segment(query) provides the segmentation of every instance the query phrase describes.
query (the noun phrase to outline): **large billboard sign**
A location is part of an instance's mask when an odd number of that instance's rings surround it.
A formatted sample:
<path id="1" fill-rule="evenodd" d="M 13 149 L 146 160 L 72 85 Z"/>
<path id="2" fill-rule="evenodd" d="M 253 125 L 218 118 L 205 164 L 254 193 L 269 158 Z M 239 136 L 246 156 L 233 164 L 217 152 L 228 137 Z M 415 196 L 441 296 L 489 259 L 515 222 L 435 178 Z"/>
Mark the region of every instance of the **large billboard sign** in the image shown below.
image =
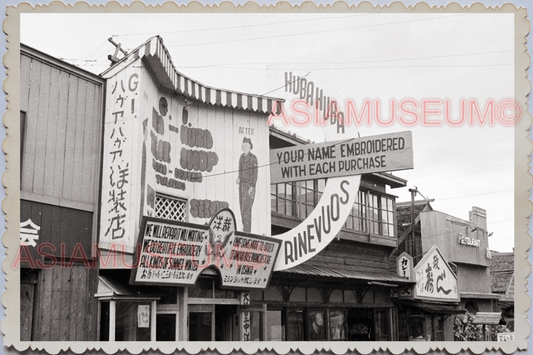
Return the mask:
<path id="1" fill-rule="evenodd" d="M 413 168 L 413 155 L 412 132 L 407 131 L 373 136 L 348 139 L 337 141 L 270 150 L 271 172 L 271 183 L 275 183 L 316 179 L 401 170 Z"/>
<path id="2" fill-rule="evenodd" d="M 194 285 L 198 277 L 204 270 L 209 268 L 219 270 L 223 287 L 230 288 L 261 289 L 266 288 L 271 275 L 280 246 L 280 241 L 275 239 L 246 233 L 237 232 L 235 218 L 231 210 L 223 209 L 214 215 L 208 225 L 198 225 L 189 223 L 175 222 L 145 217 L 139 238 L 137 254 L 136 267 L 132 272 L 131 282 L 137 284 L 155 285 L 153 284 L 190 286 Z"/>
<path id="3" fill-rule="evenodd" d="M 164 51 L 156 50 L 160 44 L 156 38 L 128 57 L 125 63 L 105 74 L 107 79 L 102 190 L 102 203 L 99 241 L 101 249 L 132 255 L 143 216 L 159 218 L 177 217 L 181 221 L 202 225 L 207 223 L 221 209 L 230 208 L 235 212 L 237 228 L 247 233 L 262 234 L 270 229 L 270 205 L 260 202 L 269 200 L 270 189 L 268 127 L 266 123 L 268 106 L 265 98 L 223 91 L 204 86 L 176 73 L 159 72 L 167 69 Z M 182 92 L 168 90 L 165 75 L 171 75 Z"/>

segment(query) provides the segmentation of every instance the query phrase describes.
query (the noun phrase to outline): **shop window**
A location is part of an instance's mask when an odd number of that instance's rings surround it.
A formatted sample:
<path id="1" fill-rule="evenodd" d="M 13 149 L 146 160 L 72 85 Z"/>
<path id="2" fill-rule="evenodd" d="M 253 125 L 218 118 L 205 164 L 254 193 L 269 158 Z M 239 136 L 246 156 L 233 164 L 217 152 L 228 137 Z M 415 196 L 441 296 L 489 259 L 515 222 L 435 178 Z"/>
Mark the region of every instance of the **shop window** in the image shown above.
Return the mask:
<path id="1" fill-rule="evenodd" d="M 187 211 L 187 200 L 182 199 L 158 194 L 156 194 L 155 203 L 155 217 L 175 221 L 186 221 Z"/>
<path id="2" fill-rule="evenodd" d="M 299 183 L 298 193 L 299 211 L 299 216 L 302 220 L 311 213 L 318 202 L 315 185 L 315 181 L 311 180 L 307 180 L 309 181 L 304 181 Z"/>
<path id="3" fill-rule="evenodd" d="M 409 336 L 408 325 L 409 327 L 408 320 L 407 311 L 403 310 L 398 312 L 398 331 L 399 341 L 407 341 L 409 340 Z"/>
<path id="4" fill-rule="evenodd" d="M 109 341 L 110 327 L 110 302 L 101 302 L 100 311 L 100 332 L 99 337 L 100 341 Z"/>
<path id="5" fill-rule="evenodd" d="M 200 312 L 189 312 L 189 341 L 212 341 L 212 313 Z"/>
<path id="6" fill-rule="evenodd" d="M 388 318 L 389 310 L 375 310 L 375 341 L 386 341 L 390 340 L 389 337 L 390 332 L 389 331 L 389 316 Z"/>
<path id="7" fill-rule="evenodd" d="M 267 341 L 285 341 L 285 327 L 282 323 L 282 310 L 269 310 L 266 312 L 267 322 Z"/>
<path id="8" fill-rule="evenodd" d="M 325 319 L 325 310 L 308 310 L 307 317 L 307 327 L 308 333 L 307 340 L 314 341 L 327 340 L 326 334 Z"/>
<path id="9" fill-rule="evenodd" d="M 298 310 L 288 309 L 286 312 L 286 321 L 287 337 L 287 341 L 304 341 L 304 310 Z"/>
<path id="10" fill-rule="evenodd" d="M 373 327 L 373 310 L 364 308 L 352 308 L 348 310 L 348 340 L 353 341 L 370 341 L 374 340 L 372 331 Z"/>
<path id="11" fill-rule="evenodd" d="M 345 228 L 361 232 L 367 232 L 367 225 L 366 221 L 367 217 L 367 211 L 366 192 L 359 190 L 355 202 L 352 208 L 344 226 Z"/>
<path id="12" fill-rule="evenodd" d="M 239 341 L 239 325 L 237 309 L 237 305 L 215 305 L 215 341 Z"/>
<path id="13" fill-rule="evenodd" d="M 441 316 L 435 316 L 433 319 L 433 323 L 434 341 L 444 341 L 444 335 L 443 331 L 444 327 L 444 322 Z"/>
<path id="14" fill-rule="evenodd" d="M 115 341 L 150 341 L 150 330 L 153 324 L 150 324 L 150 304 L 146 303 L 121 302 L 117 302 L 116 307 L 115 339 Z"/>
<path id="15" fill-rule="evenodd" d="M 104 341 L 155 341 L 155 333 L 151 331 L 155 329 L 152 318 L 156 301 L 140 301 L 112 300 L 110 301 L 102 301 L 100 307 L 100 339 Z"/>
<path id="16" fill-rule="evenodd" d="M 271 209 L 275 212 L 285 215 L 290 216 L 296 216 L 296 183 L 281 183 L 277 184 L 271 185 Z"/>
<path id="17" fill-rule="evenodd" d="M 424 318 L 422 314 L 412 314 L 409 318 L 409 340 L 417 339 L 421 339 L 425 337 L 424 326 Z"/>
<path id="18" fill-rule="evenodd" d="M 157 314 L 156 321 L 156 341 L 176 341 L 176 323 L 177 319 L 176 314 Z"/>
<path id="19" fill-rule="evenodd" d="M 344 310 L 330 310 L 329 315 L 329 326 L 330 340 L 336 341 L 341 340 L 346 340 L 346 316 Z"/>
<path id="20" fill-rule="evenodd" d="M 359 190 L 349 215 L 344 225 L 347 230 L 391 237 L 395 237 L 395 211 L 393 198 L 365 190 Z M 311 180 L 293 183 L 284 183 L 276 184 L 271 186 L 271 205 L 272 211 L 285 215 L 295 217 L 302 219 L 306 218 L 313 210 L 322 196 L 326 183 L 326 179 L 321 179 L 317 180 Z"/>

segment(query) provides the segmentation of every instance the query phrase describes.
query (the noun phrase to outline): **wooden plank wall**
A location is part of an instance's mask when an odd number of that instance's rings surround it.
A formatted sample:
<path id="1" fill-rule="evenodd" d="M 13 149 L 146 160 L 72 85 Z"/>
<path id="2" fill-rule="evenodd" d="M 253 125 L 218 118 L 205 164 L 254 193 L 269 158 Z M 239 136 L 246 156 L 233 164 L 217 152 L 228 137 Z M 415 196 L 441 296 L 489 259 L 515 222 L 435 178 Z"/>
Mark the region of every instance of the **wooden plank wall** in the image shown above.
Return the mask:
<path id="1" fill-rule="evenodd" d="M 97 188 L 102 126 L 102 95 L 103 85 L 55 65 L 50 64 L 21 53 L 21 111 L 26 112 L 25 138 L 23 137 L 23 157 L 21 183 L 21 191 L 60 199 L 92 204 L 96 203 L 98 195 Z"/>
<path id="2" fill-rule="evenodd" d="M 97 289 L 98 269 L 89 267 L 80 262 L 69 265 L 69 259 L 76 244 L 80 242 L 86 255 L 91 258 L 91 247 L 95 231 L 94 225 L 99 193 L 99 175 L 103 126 L 103 80 L 68 65 L 35 50 L 25 49 L 21 53 L 21 112 L 25 112 L 25 126 L 20 129 L 25 134 L 22 138 L 21 195 L 21 222 L 30 219 L 41 228 L 39 232 L 39 243 L 50 242 L 55 246 L 55 253 L 47 247 L 46 252 L 58 256 L 58 264 L 50 268 L 30 271 L 27 263 L 20 266 L 26 272 L 36 276 L 33 283 L 25 283 L 21 290 L 21 301 L 29 310 L 21 309 L 21 339 L 41 341 L 89 341 L 97 339 L 97 301 L 94 295 Z M 40 258 L 34 247 L 28 247 L 34 259 Z M 59 254 L 62 249 L 67 252 L 63 255 Z"/>
<path id="3" fill-rule="evenodd" d="M 97 314 L 97 301 L 94 294 L 97 287 L 98 277 L 98 269 L 90 269 L 81 264 L 68 268 L 59 266 L 54 268 L 40 270 L 36 290 L 33 329 L 33 340 L 38 341 L 87 341 L 96 340 Z"/>
<path id="4" fill-rule="evenodd" d="M 306 263 L 322 267 L 329 265 L 342 269 L 360 272 L 389 272 L 388 267 L 388 250 L 382 247 L 369 244 L 358 243 L 342 240 L 334 240 L 320 253 Z"/>

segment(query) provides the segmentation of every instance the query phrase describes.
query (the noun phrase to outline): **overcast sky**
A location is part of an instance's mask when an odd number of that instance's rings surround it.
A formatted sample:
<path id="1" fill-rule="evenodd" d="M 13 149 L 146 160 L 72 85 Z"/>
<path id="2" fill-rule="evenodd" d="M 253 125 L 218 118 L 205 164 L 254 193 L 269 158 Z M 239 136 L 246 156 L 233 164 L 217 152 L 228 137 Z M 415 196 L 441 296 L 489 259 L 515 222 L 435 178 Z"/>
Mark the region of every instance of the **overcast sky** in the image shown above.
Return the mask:
<path id="1" fill-rule="evenodd" d="M 178 71 L 208 86 L 284 98 L 288 107 L 297 96 L 283 89 L 285 71 L 297 76 L 305 76 L 329 96 L 338 99 L 342 110 L 346 99 L 352 99 L 359 110 L 365 99 L 380 100 L 383 119 L 389 118 L 389 104 L 392 100 L 413 99 L 418 102 L 427 99 L 450 99 L 452 116 L 459 117 L 459 99 L 474 99 L 483 110 L 488 99 L 498 101 L 513 97 L 514 75 L 513 14 L 375 14 L 338 13 L 334 14 L 189 14 L 127 15 L 111 14 L 83 15 L 79 14 L 21 15 L 21 42 L 95 73 L 100 73 L 110 65 L 107 56 L 115 51 L 107 39 L 111 36 L 127 50 L 132 50 L 154 35 L 161 35 Z M 434 209 L 466 220 L 473 205 L 487 210 L 489 232 L 495 234 L 489 240 L 491 249 L 510 252 L 514 245 L 513 165 L 514 161 L 513 129 L 497 124 L 493 127 L 468 126 L 406 127 L 399 124 L 385 128 L 374 124 L 359 128 L 359 135 L 365 136 L 397 131 L 411 130 L 413 134 L 415 169 L 394 173 L 408 181 L 408 187 L 389 191 L 403 201 L 411 199 L 407 188 L 416 186 L 425 197 L 435 199 L 432 205 Z M 284 127 L 277 121 L 276 126 L 315 141 L 322 141 L 321 131 L 311 126 L 304 128 Z"/>

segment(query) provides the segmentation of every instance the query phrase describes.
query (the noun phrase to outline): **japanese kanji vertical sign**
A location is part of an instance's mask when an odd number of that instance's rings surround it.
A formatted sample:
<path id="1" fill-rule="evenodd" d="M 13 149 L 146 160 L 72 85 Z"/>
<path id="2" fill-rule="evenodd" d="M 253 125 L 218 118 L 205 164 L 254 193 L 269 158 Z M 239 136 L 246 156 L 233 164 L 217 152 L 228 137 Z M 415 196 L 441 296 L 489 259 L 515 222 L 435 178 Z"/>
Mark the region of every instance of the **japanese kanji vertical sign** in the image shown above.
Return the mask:
<path id="1" fill-rule="evenodd" d="M 100 238 L 101 248 L 109 249 L 114 243 L 117 250 L 132 252 L 137 231 L 138 213 L 132 208 L 134 189 L 135 174 L 140 170 L 137 163 L 138 159 L 132 158 L 138 156 L 135 151 L 139 145 L 135 143 L 142 128 L 137 117 L 137 113 L 140 100 L 138 96 L 140 79 L 139 69 L 134 66 L 130 66 L 107 81 L 107 89 L 104 136 L 103 178 L 102 183 L 102 205 L 100 229 Z"/>

